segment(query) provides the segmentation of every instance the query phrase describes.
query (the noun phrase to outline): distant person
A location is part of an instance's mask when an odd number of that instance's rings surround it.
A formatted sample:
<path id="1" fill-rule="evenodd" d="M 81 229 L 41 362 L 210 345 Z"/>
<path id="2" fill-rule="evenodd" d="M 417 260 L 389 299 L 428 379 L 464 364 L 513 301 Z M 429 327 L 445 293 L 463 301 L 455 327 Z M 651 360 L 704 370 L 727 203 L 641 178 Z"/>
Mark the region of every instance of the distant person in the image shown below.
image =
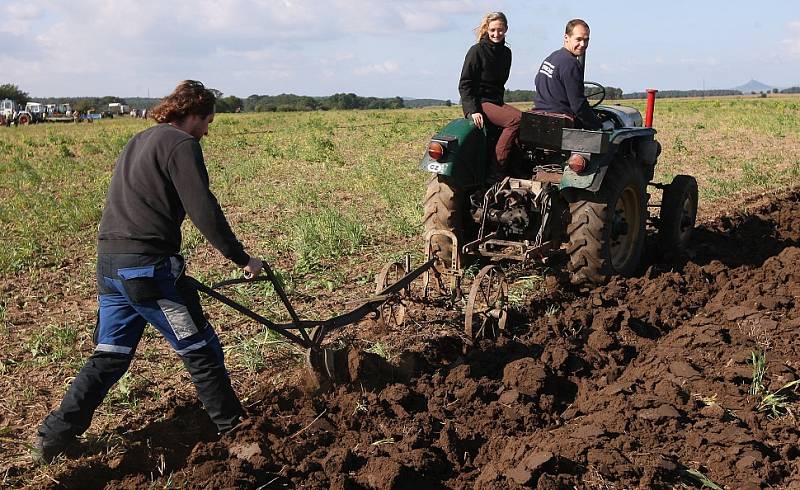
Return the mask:
<path id="1" fill-rule="evenodd" d="M 584 93 L 584 70 L 583 57 L 588 47 L 590 30 L 588 24 L 580 19 L 572 19 L 566 25 L 563 47 L 549 55 L 542 63 L 535 78 L 535 90 L 534 103 L 536 111 L 552 112 L 566 115 L 578 122 L 577 126 L 582 128 L 595 130 L 601 128 L 601 121 L 591 108 Z"/>
<path id="2" fill-rule="evenodd" d="M 215 96 L 198 81 L 182 81 L 152 112 L 158 124 L 137 134 L 126 145 L 116 163 L 99 226 L 97 268 L 99 309 L 96 329 L 94 334 L 95 350 L 70 385 L 58 409 L 51 412 L 40 425 L 32 457 L 36 463 L 49 463 L 88 429 L 95 411 L 111 388 L 128 369 L 147 323 L 154 326 L 182 359 L 204 408 L 221 433 L 239 424 L 244 411 L 231 385 L 224 363 L 222 346 L 214 330 L 204 315 L 197 291 L 186 281 L 184 260 L 179 254 L 181 243 L 181 225 L 187 215 L 213 246 L 251 277 L 260 274 L 263 261 L 249 255 L 234 234 L 209 186 L 209 179 L 200 142 L 214 118 Z"/>
<path id="3" fill-rule="evenodd" d="M 485 15 L 480 25 L 476 30 L 478 42 L 470 48 L 465 57 L 459 84 L 462 107 L 465 117 L 471 118 L 477 128 L 483 128 L 486 119 L 493 124 L 503 128 L 492 158 L 496 170 L 501 173 L 506 172 L 506 164 L 518 134 L 521 117 L 521 111 L 504 103 L 505 84 L 509 76 L 512 59 L 511 51 L 506 45 L 505 41 L 508 25 L 506 16 L 501 12 L 493 12 Z"/>

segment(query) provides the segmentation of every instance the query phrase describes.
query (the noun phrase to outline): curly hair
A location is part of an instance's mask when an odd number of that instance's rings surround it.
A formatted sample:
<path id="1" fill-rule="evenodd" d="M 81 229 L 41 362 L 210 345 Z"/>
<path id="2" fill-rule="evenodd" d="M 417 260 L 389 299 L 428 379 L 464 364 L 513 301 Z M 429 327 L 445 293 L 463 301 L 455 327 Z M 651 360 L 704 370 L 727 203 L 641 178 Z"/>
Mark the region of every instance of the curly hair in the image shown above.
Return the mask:
<path id="1" fill-rule="evenodd" d="M 480 42 L 483 37 L 487 34 L 489 25 L 492 21 L 500 20 L 505 26 L 507 30 L 508 26 L 508 22 L 506 17 L 503 12 L 491 12 L 486 14 L 482 20 L 481 24 L 475 30 L 477 37 L 477 42 Z"/>
<path id="2" fill-rule="evenodd" d="M 206 117 L 214 112 L 215 108 L 216 98 L 213 92 L 205 87 L 201 82 L 193 80 L 184 80 L 178 84 L 171 94 L 166 97 L 152 110 L 151 115 L 157 123 L 167 123 L 179 121 L 190 115 L 198 115 L 202 117 Z"/>

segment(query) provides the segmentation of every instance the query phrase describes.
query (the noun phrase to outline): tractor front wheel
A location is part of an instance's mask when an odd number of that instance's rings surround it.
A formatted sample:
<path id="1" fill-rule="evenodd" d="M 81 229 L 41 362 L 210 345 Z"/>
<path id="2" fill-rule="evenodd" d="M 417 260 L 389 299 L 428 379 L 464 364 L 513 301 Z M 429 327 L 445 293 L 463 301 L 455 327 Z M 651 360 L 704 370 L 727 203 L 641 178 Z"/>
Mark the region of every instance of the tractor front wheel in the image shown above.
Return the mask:
<path id="1" fill-rule="evenodd" d="M 634 161 L 625 159 L 612 162 L 599 193 L 578 192 L 569 202 L 570 222 L 567 228 L 569 239 L 567 250 L 569 257 L 569 269 L 572 274 L 572 283 L 579 285 L 604 284 L 614 274 L 629 276 L 635 273 L 639 265 L 645 241 L 646 207 L 648 197 L 640 167 Z"/>

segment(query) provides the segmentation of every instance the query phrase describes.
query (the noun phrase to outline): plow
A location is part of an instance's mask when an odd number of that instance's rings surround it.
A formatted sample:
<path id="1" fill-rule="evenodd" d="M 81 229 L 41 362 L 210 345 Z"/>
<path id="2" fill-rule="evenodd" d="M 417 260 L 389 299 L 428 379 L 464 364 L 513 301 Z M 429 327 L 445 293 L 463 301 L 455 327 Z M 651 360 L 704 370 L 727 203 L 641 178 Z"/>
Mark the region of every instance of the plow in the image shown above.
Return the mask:
<path id="1" fill-rule="evenodd" d="M 427 232 L 426 239 L 428 252 L 424 263 L 412 268 L 410 255 L 406 255 L 404 260 L 387 263 L 376 276 L 376 287 L 374 295 L 354 301 L 355 307 L 327 319 L 315 320 L 301 318 L 278 277 L 267 263 L 263 264 L 262 275 L 255 277 L 240 277 L 219 282 L 209 286 L 192 277 L 187 277 L 188 282 L 199 291 L 227 306 L 283 337 L 287 341 L 304 350 L 306 368 L 320 387 L 346 381 L 342 369 L 344 349 L 327 347 L 323 344 L 330 333 L 349 325 L 357 323 L 369 316 L 382 327 L 394 327 L 404 325 L 408 303 L 432 303 L 447 296 L 455 304 L 464 304 L 464 328 L 469 344 L 480 338 L 498 335 L 505 327 L 508 314 L 508 284 L 500 265 L 485 265 L 474 277 L 466 297 L 461 287 L 465 277 L 457 258 L 461 255 L 454 250 L 452 264 L 446 265 L 435 253 L 430 241 L 438 232 Z M 279 323 L 267 318 L 222 292 L 227 286 L 269 281 L 292 321 Z M 454 239 L 453 247 L 459 244 Z"/>

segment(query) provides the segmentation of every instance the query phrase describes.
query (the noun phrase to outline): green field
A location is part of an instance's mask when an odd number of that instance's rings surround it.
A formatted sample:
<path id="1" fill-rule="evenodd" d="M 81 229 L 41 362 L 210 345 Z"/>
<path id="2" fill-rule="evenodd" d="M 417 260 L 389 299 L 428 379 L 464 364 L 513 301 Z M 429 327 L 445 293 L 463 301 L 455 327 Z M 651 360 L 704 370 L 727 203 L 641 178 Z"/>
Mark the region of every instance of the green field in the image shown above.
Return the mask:
<path id="1" fill-rule="evenodd" d="M 320 318 L 344 309 L 343 302 L 372 292 L 374 275 L 384 263 L 411 251 L 417 260 L 421 255 L 421 203 L 428 174 L 417 168 L 429 137 L 451 119 L 461 116 L 459 107 L 425 109 L 297 113 L 219 114 L 202 143 L 213 188 L 235 231 L 251 253 L 273 263 L 303 316 Z M 42 124 L 28 127 L 0 128 L 0 288 L 1 392 L 10 393 L 1 407 L 16 418 L 12 425 L 32 431 L 90 352 L 95 307 L 94 266 L 96 232 L 115 159 L 130 137 L 153 122 L 119 118 L 88 124 Z M 800 97 L 771 97 L 765 98 L 671 99 L 657 101 L 655 124 L 663 150 L 656 173 L 657 180 L 667 181 L 677 174 L 693 174 L 699 182 L 701 217 L 713 216 L 738 205 L 743 197 L 798 185 L 800 177 L 796 154 L 800 153 Z M 164 342 L 143 342 L 135 368 L 115 388 L 91 430 L 97 433 L 144 397 L 158 398 L 167 386 L 184 391 L 192 388 L 174 374 L 183 370 Z M 296 356 L 296 352 L 277 341 L 274 335 L 214 304 L 208 309 L 228 350 L 229 366 L 245 399 L 252 387 L 247 385 L 247 376 L 275 362 L 275 355 Z M 192 275 L 207 282 L 237 275 L 240 271 L 214 251 L 187 221 L 183 249 Z M 285 317 L 271 288 L 256 285 L 240 297 L 271 318 Z M 518 288 L 537 288 L 535 274 L 518 281 Z M 643 100 L 631 102 L 642 111 Z M 9 457 L 21 458 L 21 449 Z"/>
<path id="2" fill-rule="evenodd" d="M 426 174 L 416 168 L 428 137 L 448 120 L 460 116 L 458 108 L 411 110 L 219 115 L 203 143 L 214 190 L 247 246 L 256 253 L 291 257 L 294 269 L 307 271 L 328 267 L 331 260 L 343 255 L 360 254 L 364 248 L 416 236 L 420 233 L 421 199 Z M 92 124 L 41 125 L 0 130 L 0 187 L 3 248 L 0 252 L 0 273 L 12 273 L 59 262 L 67 256 L 89 256 L 113 164 L 129 137 L 151 124 L 142 120 L 116 119 Z M 720 99 L 667 99 L 658 101 L 655 123 L 663 150 L 656 177 L 668 180 L 679 172 L 695 175 L 699 182 L 703 211 L 713 210 L 718 200 L 795 184 L 800 176 L 795 159 L 800 139 L 800 98 Z M 186 231 L 185 250 L 189 255 L 203 240 L 190 228 Z"/>

